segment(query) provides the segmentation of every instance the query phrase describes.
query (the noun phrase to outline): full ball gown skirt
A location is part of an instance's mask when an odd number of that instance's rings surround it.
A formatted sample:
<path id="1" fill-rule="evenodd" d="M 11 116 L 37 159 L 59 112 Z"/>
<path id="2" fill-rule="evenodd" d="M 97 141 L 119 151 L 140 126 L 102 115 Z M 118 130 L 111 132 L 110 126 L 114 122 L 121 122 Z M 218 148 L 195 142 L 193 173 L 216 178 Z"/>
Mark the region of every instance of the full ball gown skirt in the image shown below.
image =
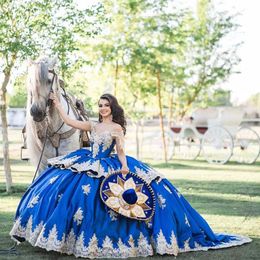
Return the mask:
<path id="1" fill-rule="evenodd" d="M 115 141 L 109 132 L 98 134 L 93 127 L 91 137 L 91 151 L 84 149 L 77 150 L 65 156 L 56 157 L 49 160 L 49 166 L 31 185 L 23 196 L 18 206 L 13 227 L 10 233 L 11 237 L 18 242 L 23 238 L 35 246 L 68 254 L 72 254 L 77 257 L 96 258 L 121 258 L 169 254 L 175 256 L 180 252 L 225 248 L 250 242 L 251 238 L 235 235 L 215 234 L 203 218 L 188 202 L 168 180 L 147 165 L 127 155 L 127 161 L 130 171 L 136 174 L 148 183 L 154 192 L 155 202 L 155 208 L 153 217 L 146 221 L 127 218 L 117 213 L 104 204 L 100 196 L 100 186 L 105 177 L 121 168 L 121 164 L 116 154 L 111 156 L 111 152 L 115 145 Z"/>

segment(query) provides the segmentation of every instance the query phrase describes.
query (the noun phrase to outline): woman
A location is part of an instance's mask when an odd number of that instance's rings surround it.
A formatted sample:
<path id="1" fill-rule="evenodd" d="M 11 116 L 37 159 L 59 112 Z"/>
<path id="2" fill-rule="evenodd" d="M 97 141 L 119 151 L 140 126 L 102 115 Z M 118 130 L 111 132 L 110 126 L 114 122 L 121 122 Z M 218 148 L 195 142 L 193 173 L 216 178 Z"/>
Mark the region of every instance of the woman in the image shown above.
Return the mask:
<path id="1" fill-rule="evenodd" d="M 103 94 L 99 100 L 99 123 L 77 121 L 69 118 L 63 110 L 57 97 L 53 95 L 54 103 L 65 123 L 73 127 L 84 130 L 91 131 L 91 151 L 82 148 L 67 155 L 49 160 L 50 167 L 32 184 L 24 195 L 18 207 L 13 228 L 10 233 L 13 239 L 20 241 L 27 240 L 34 246 L 69 254 L 73 254 L 78 257 L 96 258 L 127 257 L 147 256 L 157 254 L 170 254 L 175 255 L 182 252 L 223 248 L 250 242 L 250 238 L 239 236 L 214 234 L 207 223 L 191 206 L 170 182 L 150 167 L 124 153 L 124 135 L 126 131 L 126 124 L 123 110 L 119 105 L 116 98 L 109 94 Z M 110 154 L 115 146 L 118 154 Z"/>

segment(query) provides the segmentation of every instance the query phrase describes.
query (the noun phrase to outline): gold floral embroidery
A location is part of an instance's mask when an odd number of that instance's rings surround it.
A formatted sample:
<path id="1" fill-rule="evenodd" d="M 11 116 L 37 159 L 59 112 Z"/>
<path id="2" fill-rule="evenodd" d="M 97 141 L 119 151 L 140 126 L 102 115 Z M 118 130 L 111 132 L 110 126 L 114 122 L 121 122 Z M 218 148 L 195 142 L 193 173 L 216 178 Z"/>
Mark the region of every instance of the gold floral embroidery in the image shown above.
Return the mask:
<path id="1" fill-rule="evenodd" d="M 86 184 L 88 185 L 82 185 L 82 189 L 84 194 L 88 195 L 89 194 L 91 189 L 90 184 Z"/>
<path id="2" fill-rule="evenodd" d="M 97 156 L 99 152 L 101 147 L 102 147 L 102 150 L 100 151 L 104 152 L 110 147 L 113 141 L 113 139 L 110 132 L 108 131 L 107 131 L 100 133 L 96 133 L 96 131 L 92 131 L 90 138 L 90 141 L 93 142 L 92 150 L 93 156 L 94 157 L 96 157 Z"/>
<path id="3" fill-rule="evenodd" d="M 190 223 L 189 223 L 186 213 L 185 216 L 185 224 L 189 226 L 190 228 Z"/>
<path id="4" fill-rule="evenodd" d="M 190 248 L 189 243 L 190 238 L 188 238 L 188 239 L 184 241 L 184 249 L 185 251 L 189 251 Z"/>
<path id="5" fill-rule="evenodd" d="M 78 209 L 75 214 L 74 213 L 73 220 L 78 224 L 76 225 L 80 225 L 82 223 L 83 217 L 83 210 L 80 208 L 78 208 Z"/>
<path id="6" fill-rule="evenodd" d="M 157 193 L 157 197 L 158 203 L 160 208 L 163 209 L 166 207 L 166 200 L 161 194 Z"/>
<path id="7" fill-rule="evenodd" d="M 108 210 L 108 213 L 110 217 L 111 221 L 116 221 L 118 218 L 118 214 L 112 210 Z"/>
<path id="8" fill-rule="evenodd" d="M 172 192 L 169 187 L 164 184 L 165 185 L 163 185 L 166 190 L 171 194 L 172 194 Z"/>
<path id="9" fill-rule="evenodd" d="M 89 175 L 88 170 L 91 170 L 91 172 L 93 171 L 97 173 L 97 175 L 95 175 L 89 174 L 93 177 L 96 177 L 105 176 L 109 173 L 105 172 L 105 171 L 104 167 L 101 165 L 100 160 L 91 161 L 89 160 L 81 163 L 77 163 L 73 165 L 70 169 L 75 172 L 85 172 Z"/>
<path id="10" fill-rule="evenodd" d="M 34 196 L 29 203 L 28 202 L 27 208 L 33 208 L 39 201 L 39 195 L 35 196 Z"/>
<path id="11" fill-rule="evenodd" d="M 112 132 L 111 134 L 112 138 L 114 138 L 118 144 L 119 148 L 120 149 L 125 150 L 125 138 L 123 132 L 124 131 L 119 131 L 115 132 Z"/>
<path id="12" fill-rule="evenodd" d="M 234 235 L 237 239 L 224 243 L 222 243 L 216 246 L 204 247 L 195 242 L 195 248 L 190 248 L 187 246 L 183 248 L 178 248 L 176 237 L 173 232 L 171 233 L 170 242 L 168 243 L 161 229 L 154 240 L 148 241 L 141 232 L 136 242 L 130 234 L 127 246 L 120 237 L 118 240 L 117 247 L 111 246 L 111 238 L 107 237 L 103 240 L 102 247 L 98 246 L 99 242 L 97 237 L 94 233 L 86 246 L 84 243 L 84 231 L 77 238 L 72 228 L 68 234 L 63 233 L 60 241 L 58 238 L 58 234 L 56 225 L 48 232 L 47 237 L 44 236 L 45 232 L 45 226 L 41 221 L 33 230 L 32 225 L 33 218 L 31 215 L 26 226 L 21 226 L 21 218 L 18 218 L 15 222 L 10 234 L 12 236 L 17 235 L 15 236 L 23 237 L 34 246 L 38 246 L 47 249 L 69 254 L 73 254 L 77 257 L 98 258 L 118 258 L 118 257 L 122 258 L 144 256 L 154 255 L 155 253 L 162 254 L 171 254 L 176 256 L 179 252 L 204 250 L 223 248 L 240 245 L 253 241 L 249 237 Z"/>
<path id="13" fill-rule="evenodd" d="M 58 177 L 59 176 L 54 176 L 56 177 L 52 177 L 49 182 L 51 184 L 53 184 L 56 180 Z"/>
<path id="14" fill-rule="evenodd" d="M 74 156 L 66 158 L 65 157 L 67 156 L 61 156 L 52 158 L 48 160 L 48 164 L 53 166 L 56 165 L 61 166 L 63 168 L 67 168 L 69 167 L 76 161 L 80 158 L 80 156 L 74 155 Z"/>
<path id="15" fill-rule="evenodd" d="M 50 165 L 54 165 L 61 161 L 66 155 L 62 155 L 60 156 L 51 158 L 47 160 L 49 166 Z"/>
<path id="16" fill-rule="evenodd" d="M 163 178 L 164 178 L 163 175 L 162 175 L 156 171 L 151 168 L 147 168 L 147 172 L 145 169 L 140 168 L 136 166 L 134 168 L 137 175 L 143 179 L 149 184 L 155 179 L 158 177 Z"/>
<path id="17" fill-rule="evenodd" d="M 162 231 L 163 230 L 160 230 L 158 235 L 157 238 L 156 248 L 158 253 L 161 254 L 172 254 L 176 256 L 177 256 L 179 250 L 176 237 L 173 231 L 172 230 L 170 241 L 170 243 L 167 243 L 167 241 Z"/>

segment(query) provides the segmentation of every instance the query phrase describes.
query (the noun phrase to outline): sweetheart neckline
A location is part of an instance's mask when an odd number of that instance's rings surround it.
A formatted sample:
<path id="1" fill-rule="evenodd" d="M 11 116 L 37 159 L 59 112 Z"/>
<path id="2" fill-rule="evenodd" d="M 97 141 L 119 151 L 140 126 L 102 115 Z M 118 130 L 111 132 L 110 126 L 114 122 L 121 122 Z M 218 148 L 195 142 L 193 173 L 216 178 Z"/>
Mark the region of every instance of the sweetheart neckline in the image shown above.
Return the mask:
<path id="1" fill-rule="evenodd" d="M 106 130 L 104 131 L 99 133 L 94 130 L 93 132 L 92 130 L 92 133 L 98 136 L 100 136 L 106 134 L 110 134 L 112 137 L 112 133 L 110 131 Z"/>

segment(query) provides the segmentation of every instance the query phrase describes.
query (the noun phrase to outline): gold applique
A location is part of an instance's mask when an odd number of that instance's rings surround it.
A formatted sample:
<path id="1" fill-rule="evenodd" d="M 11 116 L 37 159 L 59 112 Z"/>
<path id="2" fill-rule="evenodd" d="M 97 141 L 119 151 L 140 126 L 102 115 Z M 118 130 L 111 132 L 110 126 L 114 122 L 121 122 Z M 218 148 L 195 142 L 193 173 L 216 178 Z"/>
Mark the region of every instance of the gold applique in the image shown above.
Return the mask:
<path id="1" fill-rule="evenodd" d="M 110 147 L 113 141 L 113 139 L 109 131 L 106 131 L 101 133 L 97 133 L 94 131 L 91 133 L 90 140 L 93 144 L 92 149 L 93 157 L 95 157 L 97 156 L 99 152 L 101 147 L 102 147 L 102 150 L 100 151 L 104 152 Z"/>
<path id="2" fill-rule="evenodd" d="M 68 254 L 73 254 L 77 257 L 98 258 L 102 258 L 107 257 L 107 249 L 103 247 L 107 245 L 110 253 L 110 258 L 122 258 L 154 255 L 155 253 L 162 254 L 171 254 L 177 256 L 178 252 L 206 250 L 210 249 L 227 248 L 233 246 L 241 245 L 252 241 L 249 237 L 234 235 L 236 239 L 230 241 L 225 243 L 224 242 L 216 246 L 201 246 L 195 242 L 195 248 L 178 248 L 177 240 L 175 235 L 172 230 L 169 244 L 167 241 L 161 229 L 155 240 L 151 238 L 154 243 L 150 243 L 144 235 L 140 232 L 139 238 L 135 241 L 131 235 L 129 236 L 128 245 L 122 242 L 120 236 L 118 239 L 117 246 L 110 247 L 112 239 L 108 237 L 103 240 L 102 247 L 98 246 L 99 242 L 97 237 L 94 233 L 88 243 L 85 246 L 84 231 L 77 238 L 72 228 L 68 234 L 63 233 L 61 239 L 59 239 L 56 225 L 54 224 L 52 229 L 47 233 L 45 230 L 45 225 L 41 222 L 33 228 L 33 217 L 31 214 L 26 226 L 22 226 L 20 216 L 15 222 L 10 234 L 12 236 L 17 235 L 15 236 L 23 237 L 34 246 L 38 246 L 46 249 Z M 45 233 L 47 237 L 44 236 Z"/>
<path id="3" fill-rule="evenodd" d="M 52 158 L 48 160 L 48 164 L 53 166 L 56 165 L 61 166 L 63 168 L 67 168 L 69 167 L 76 161 L 80 158 L 80 156 L 74 155 L 74 156 L 66 158 L 65 157 L 67 156 L 61 156 Z"/>

